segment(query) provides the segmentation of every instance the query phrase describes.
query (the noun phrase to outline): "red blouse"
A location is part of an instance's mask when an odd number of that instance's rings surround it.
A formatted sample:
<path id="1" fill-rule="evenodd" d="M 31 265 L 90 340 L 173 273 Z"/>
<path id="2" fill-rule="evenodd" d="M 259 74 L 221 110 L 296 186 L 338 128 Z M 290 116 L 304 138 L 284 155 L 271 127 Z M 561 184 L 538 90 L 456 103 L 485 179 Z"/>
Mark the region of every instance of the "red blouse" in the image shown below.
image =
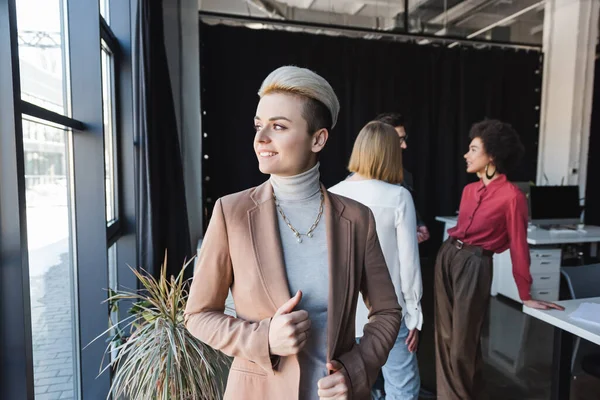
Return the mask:
<path id="1" fill-rule="evenodd" d="M 520 297 L 523 301 L 531 299 L 530 290 L 532 281 L 529 269 L 530 265 L 530 257 L 527 239 L 528 211 L 527 201 L 523 193 L 514 185 L 506 180 L 506 175 L 501 175 L 486 186 L 482 181 L 469 184 L 464 188 L 461 200 L 457 225 L 447 231 L 449 235 L 470 245 L 478 246 L 496 253 L 501 253 L 510 248 L 513 273 Z"/>

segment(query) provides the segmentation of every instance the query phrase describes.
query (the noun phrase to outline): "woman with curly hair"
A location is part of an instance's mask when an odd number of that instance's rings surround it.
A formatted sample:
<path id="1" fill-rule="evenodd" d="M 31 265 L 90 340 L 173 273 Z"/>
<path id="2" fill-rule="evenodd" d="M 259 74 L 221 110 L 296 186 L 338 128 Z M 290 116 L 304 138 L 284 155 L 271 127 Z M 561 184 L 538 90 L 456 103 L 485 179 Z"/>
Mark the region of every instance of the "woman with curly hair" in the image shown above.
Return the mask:
<path id="1" fill-rule="evenodd" d="M 521 299 L 526 306 L 542 309 L 563 309 L 557 304 L 532 299 L 530 293 L 531 282 L 529 250 L 527 240 L 528 208 L 526 198 L 518 188 L 507 180 L 506 174 L 517 165 L 524 153 L 524 148 L 517 133 L 509 124 L 496 120 L 486 120 L 473 125 L 470 132 L 471 141 L 468 152 L 464 156 L 468 173 L 475 173 L 482 179 L 465 187 L 461 199 L 457 225 L 448 231 L 449 237 L 438 252 L 435 268 L 435 321 L 437 393 L 439 399 L 467 400 L 480 398 L 481 388 L 481 360 L 480 333 L 489 304 L 492 275 L 492 255 L 510 249 L 514 277 Z"/>

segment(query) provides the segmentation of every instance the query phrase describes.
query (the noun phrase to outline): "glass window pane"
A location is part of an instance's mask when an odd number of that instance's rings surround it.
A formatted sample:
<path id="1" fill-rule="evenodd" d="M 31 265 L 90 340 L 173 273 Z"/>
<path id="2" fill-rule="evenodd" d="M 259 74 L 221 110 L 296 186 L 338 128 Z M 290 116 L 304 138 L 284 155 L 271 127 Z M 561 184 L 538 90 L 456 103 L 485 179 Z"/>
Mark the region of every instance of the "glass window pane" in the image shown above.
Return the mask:
<path id="1" fill-rule="evenodd" d="M 72 232 L 70 184 L 71 179 L 68 146 L 70 132 L 25 118 L 23 123 L 26 193 L 26 211 L 29 261 L 34 379 L 36 398 L 76 398 L 77 360 L 75 328 L 74 265 L 72 249 Z"/>
<path id="2" fill-rule="evenodd" d="M 117 157 L 115 135 L 116 131 L 115 126 L 114 110 L 115 102 L 114 77 L 114 60 L 113 55 L 110 50 L 103 41 L 102 46 L 102 79 L 103 113 L 105 156 L 106 207 L 106 220 L 108 225 L 118 218 L 117 186 L 116 155 Z"/>
<path id="3" fill-rule="evenodd" d="M 110 294 L 118 289 L 117 248 L 117 243 L 114 243 L 108 250 L 108 275 Z M 117 326 L 119 315 L 119 303 L 111 303 L 110 314 L 109 318 L 113 327 Z M 113 328 L 111 332 L 111 337 L 116 337 L 112 344 L 111 360 L 114 360 L 117 354 L 116 348 L 120 344 L 117 340 L 118 335 L 117 329 Z"/>
<path id="4" fill-rule="evenodd" d="M 115 243 L 109 247 L 108 252 L 108 269 L 109 287 L 112 291 L 117 290 L 118 281 L 117 270 L 117 244 Z"/>
<path id="5" fill-rule="evenodd" d="M 68 114 L 68 84 L 65 64 L 67 57 L 65 41 L 66 33 L 66 8 L 63 0 L 16 0 L 21 88 L 21 99 L 64 115 Z"/>
<path id="6" fill-rule="evenodd" d="M 109 0 L 99 0 L 100 9 L 100 13 L 107 23 L 109 23 Z"/>

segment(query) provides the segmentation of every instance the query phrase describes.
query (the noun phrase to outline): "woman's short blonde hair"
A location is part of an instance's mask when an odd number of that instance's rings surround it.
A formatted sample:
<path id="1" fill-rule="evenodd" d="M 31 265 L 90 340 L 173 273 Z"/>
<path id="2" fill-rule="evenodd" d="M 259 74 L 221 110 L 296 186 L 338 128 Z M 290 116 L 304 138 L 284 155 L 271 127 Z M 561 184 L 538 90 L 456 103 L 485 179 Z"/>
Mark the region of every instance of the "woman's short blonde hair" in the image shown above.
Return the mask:
<path id="1" fill-rule="evenodd" d="M 330 130 L 336 125 L 340 108 L 339 100 L 330 84 L 322 77 L 309 69 L 292 66 L 282 66 L 271 72 L 263 82 L 258 92 L 260 98 L 270 93 L 283 92 L 303 96 L 309 100 L 306 104 L 303 115 L 307 121 L 309 126 L 309 133 L 313 133 L 320 129 L 324 128 Z"/>
<path id="2" fill-rule="evenodd" d="M 384 181 L 393 184 L 399 184 L 403 182 L 403 176 L 402 153 L 400 139 L 394 127 L 385 123 L 373 121 L 365 125 L 360 132 L 354 144 L 348 168 L 351 172 L 359 174 L 369 179 L 375 179 Z"/>

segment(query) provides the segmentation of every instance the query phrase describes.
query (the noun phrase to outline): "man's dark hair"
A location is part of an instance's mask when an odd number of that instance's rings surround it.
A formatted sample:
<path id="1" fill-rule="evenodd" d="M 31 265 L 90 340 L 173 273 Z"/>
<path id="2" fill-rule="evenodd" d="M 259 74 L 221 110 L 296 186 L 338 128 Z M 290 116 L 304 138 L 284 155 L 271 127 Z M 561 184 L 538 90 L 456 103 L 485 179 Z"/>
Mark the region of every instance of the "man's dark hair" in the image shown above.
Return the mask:
<path id="1" fill-rule="evenodd" d="M 479 137 L 483 144 L 485 152 L 492 157 L 498 172 L 504 174 L 513 170 L 519 163 L 524 154 L 525 150 L 518 134 L 510 124 L 497 120 L 484 120 L 473 125 L 468 136 L 472 139 Z"/>
<path id="2" fill-rule="evenodd" d="M 378 115 L 375 119 L 375 121 L 386 123 L 394 127 L 402 126 L 403 128 L 404 124 L 404 117 L 402 114 L 398 113 L 383 113 Z"/>

